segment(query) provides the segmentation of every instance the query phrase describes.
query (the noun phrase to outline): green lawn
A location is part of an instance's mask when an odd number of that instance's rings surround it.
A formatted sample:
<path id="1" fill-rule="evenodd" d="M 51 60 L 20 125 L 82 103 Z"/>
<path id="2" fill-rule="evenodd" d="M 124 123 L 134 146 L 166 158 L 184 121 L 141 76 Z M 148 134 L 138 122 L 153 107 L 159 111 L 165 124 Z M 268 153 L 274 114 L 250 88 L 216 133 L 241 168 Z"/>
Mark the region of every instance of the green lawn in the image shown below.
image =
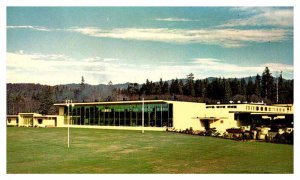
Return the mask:
<path id="1" fill-rule="evenodd" d="M 143 173 L 293 173 L 293 145 L 276 144 L 253 142 L 241 142 L 219 138 L 196 136 L 166 132 L 151 132 L 145 131 L 145 135 L 138 131 L 105 130 L 95 129 L 70 129 L 71 135 L 71 142 L 69 150 L 67 147 L 67 128 L 25 128 L 9 127 L 7 130 L 7 173 L 110 173 L 134 173 L 138 174 Z"/>

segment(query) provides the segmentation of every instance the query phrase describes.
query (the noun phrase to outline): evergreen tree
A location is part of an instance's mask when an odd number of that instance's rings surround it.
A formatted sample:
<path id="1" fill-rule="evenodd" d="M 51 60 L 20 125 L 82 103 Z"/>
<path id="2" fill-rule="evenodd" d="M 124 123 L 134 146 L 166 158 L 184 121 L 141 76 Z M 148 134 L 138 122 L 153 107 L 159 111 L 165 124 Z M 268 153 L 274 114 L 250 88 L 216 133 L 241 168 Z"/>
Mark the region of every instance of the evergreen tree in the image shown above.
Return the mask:
<path id="1" fill-rule="evenodd" d="M 206 98 L 208 93 L 207 89 L 208 87 L 208 79 L 207 78 L 203 80 L 202 90 L 201 93 L 202 93 L 201 96 L 202 98 Z"/>
<path id="2" fill-rule="evenodd" d="M 109 90 L 107 99 L 112 100 L 113 101 L 117 99 L 117 90 L 118 89 L 114 88 L 112 81 L 109 81 L 108 84 L 108 90 Z M 93 92 L 95 92 L 92 94 L 96 94 L 95 91 L 96 93 L 95 89 Z"/>
<path id="3" fill-rule="evenodd" d="M 228 103 L 231 99 L 232 101 L 232 94 L 231 87 L 229 81 L 230 80 L 223 79 L 224 85 L 224 92 L 225 90 L 224 95 L 224 99 L 225 103 Z"/>
<path id="4" fill-rule="evenodd" d="M 113 95 L 113 85 L 112 81 L 109 81 L 108 84 L 109 95 Z"/>
<path id="5" fill-rule="evenodd" d="M 80 96 L 80 90 L 76 88 L 76 89 L 73 90 L 74 98 L 75 103 L 76 102 L 79 102 Z"/>
<path id="6" fill-rule="evenodd" d="M 146 86 L 145 83 L 143 83 L 140 88 L 139 90 L 139 94 L 144 95 L 146 94 L 145 91 L 146 88 L 144 87 Z"/>
<path id="7" fill-rule="evenodd" d="M 195 96 L 200 97 L 202 96 L 202 92 L 203 86 L 202 88 L 203 85 L 201 80 L 197 79 L 195 82 L 195 86 L 194 84 L 195 90 Z"/>
<path id="8" fill-rule="evenodd" d="M 85 81 L 83 75 L 81 78 L 81 82 L 80 87 L 81 91 L 83 91 L 85 87 Z"/>
<path id="9" fill-rule="evenodd" d="M 150 87 L 151 89 L 150 84 L 150 82 L 147 78 L 146 80 L 146 84 L 145 82 L 144 90 L 146 95 L 150 95 Z"/>
<path id="10" fill-rule="evenodd" d="M 160 80 L 158 84 L 156 86 L 156 94 L 162 94 L 163 84 L 162 78 L 160 78 Z"/>
<path id="11" fill-rule="evenodd" d="M 232 95 L 236 95 L 239 94 L 239 89 L 238 85 L 239 87 L 239 83 L 237 79 L 238 78 L 234 78 L 231 82 L 230 84 L 231 84 Z"/>
<path id="12" fill-rule="evenodd" d="M 244 78 L 242 78 L 239 83 L 240 85 L 239 94 L 242 95 L 246 95 L 246 82 Z"/>
<path id="13" fill-rule="evenodd" d="M 253 84 L 251 76 L 250 75 L 247 86 L 246 87 L 246 93 L 248 101 L 249 99 L 250 98 L 252 94 L 254 94 L 255 89 L 254 88 L 254 84 Z"/>
<path id="14" fill-rule="evenodd" d="M 170 93 L 171 95 L 175 94 L 175 80 L 173 79 L 171 80 L 170 89 Z"/>
<path id="15" fill-rule="evenodd" d="M 212 82 L 208 84 L 208 96 L 213 99 L 215 100 L 219 100 L 219 101 L 224 99 L 224 89 L 223 85 L 221 81 L 221 78 L 217 78 L 212 81 Z"/>
<path id="16" fill-rule="evenodd" d="M 294 87 L 293 89 L 294 80 L 289 80 L 289 82 L 288 80 L 286 84 L 285 88 L 286 86 L 286 90 L 287 92 L 286 97 L 285 99 L 286 103 L 293 103 L 293 99 L 294 95 L 293 97 L 294 93 L 293 94 Z"/>
<path id="17" fill-rule="evenodd" d="M 273 85 L 273 78 L 268 67 L 267 66 L 262 74 L 262 78 L 261 83 L 262 90 L 261 93 L 262 97 L 266 98 L 267 99 L 271 99 L 272 95 L 272 91 L 274 86 Z"/>
<path id="18" fill-rule="evenodd" d="M 191 96 L 195 96 L 195 92 L 194 81 L 194 77 L 193 73 L 189 73 L 191 74 L 187 75 L 187 81 L 184 87 L 185 91 L 185 95 Z"/>
<path id="19" fill-rule="evenodd" d="M 184 85 L 182 80 L 180 80 L 177 87 L 177 91 L 179 95 L 182 95 L 183 93 L 183 87 Z"/>
<path id="20" fill-rule="evenodd" d="M 44 115 L 49 113 L 52 106 L 54 102 L 53 97 L 53 92 L 50 86 L 47 86 L 42 89 L 41 95 L 39 99 L 40 99 L 40 103 L 39 110 L 38 108 L 39 113 Z"/>
<path id="21" fill-rule="evenodd" d="M 139 89 L 139 84 L 137 83 L 130 83 L 129 85 L 128 83 L 127 91 L 129 95 L 131 95 L 138 94 L 140 90 Z M 141 88 L 141 92 L 142 90 L 144 88 Z M 145 85 L 144 83 L 143 86 Z"/>
<path id="22" fill-rule="evenodd" d="M 167 81 L 166 80 L 163 84 L 162 90 L 162 94 L 166 94 L 169 93 L 169 85 Z"/>
<path id="23" fill-rule="evenodd" d="M 180 90 L 182 93 L 182 87 L 180 87 L 178 79 L 177 78 L 173 81 L 172 82 L 171 86 L 172 92 L 172 94 L 180 94 Z"/>
<path id="24" fill-rule="evenodd" d="M 82 75 L 81 79 L 80 88 L 78 95 L 76 94 L 74 94 L 74 97 L 77 101 L 82 101 L 82 102 L 88 98 L 89 96 L 89 95 L 86 91 L 86 86 L 84 77 Z M 75 97 L 75 96 L 77 96 L 77 100 Z M 77 93 L 76 91 L 75 93 Z"/>
<path id="25" fill-rule="evenodd" d="M 255 87 L 254 91 L 255 95 L 260 98 L 261 96 L 261 78 L 257 73 L 257 75 L 255 79 L 255 80 L 254 89 Z"/>
<path id="26" fill-rule="evenodd" d="M 156 88 L 157 90 L 156 85 L 156 84 L 151 81 L 150 84 L 149 88 L 150 92 L 150 94 L 155 94 L 156 92 Z"/>
<path id="27" fill-rule="evenodd" d="M 277 88 L 278 88 L 276 93 L 278 93 L 278 102 L 275 103 L 277 103 L 282 101 L 283 100 L 282 93 L 280 92 L 284 91 L 283 87 L 283 83 L 282 72 L 281 72 L 277 80 Z"/>

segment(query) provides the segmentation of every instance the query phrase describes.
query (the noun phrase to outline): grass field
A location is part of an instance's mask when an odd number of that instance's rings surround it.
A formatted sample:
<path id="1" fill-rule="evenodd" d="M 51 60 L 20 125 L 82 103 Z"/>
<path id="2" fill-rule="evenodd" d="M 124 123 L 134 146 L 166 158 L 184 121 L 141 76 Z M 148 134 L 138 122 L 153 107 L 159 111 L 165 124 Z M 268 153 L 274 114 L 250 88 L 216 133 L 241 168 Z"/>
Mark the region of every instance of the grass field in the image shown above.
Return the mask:
<path id="1" fill-rule="evenodd" d="M 7 173 L 98 173 L 133 173 L 137 174 L 144 173 L 293 173 L 293 145 L 276 144 L 255 142 L 241 142 L 219 138 L 196 136 L 166 132 L 150 132 L 146 131 L 144 135 L 139 131 L 102 130 L 98 129 L 70 129 L 71 134 L 70 149 L 67 148 L 67 128 L 25 128 L 9 127 L 7 130 Z"/>

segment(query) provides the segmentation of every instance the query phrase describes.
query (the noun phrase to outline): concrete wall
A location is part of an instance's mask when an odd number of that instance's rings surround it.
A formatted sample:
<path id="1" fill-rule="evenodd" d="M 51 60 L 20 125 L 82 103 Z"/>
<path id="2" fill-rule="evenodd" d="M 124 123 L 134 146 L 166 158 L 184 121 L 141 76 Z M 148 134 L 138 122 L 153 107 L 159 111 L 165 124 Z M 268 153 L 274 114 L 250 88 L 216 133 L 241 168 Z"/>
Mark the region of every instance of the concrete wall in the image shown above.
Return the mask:
<path id="1" fill-rule="evenodd" d="M 273 106 L 257 104 L 221 104 L 217 105 L 207 105 L 207 107 L 215 107 L 213 108 L 207 108 L 207 110 L 213 109 L 217 109 L 220 110 L 225 109 L 228 111 L 235 111 L 246 112 L 259 113 L 263 112 L 268 113 L 288 113 L 293 114 L 293 106 Z M 226 108 L 221 108 L 221 107 L 225 107 Z"/>
<path id="2" fill-rule="evenodd" d="M 62 116 L 64 115 L 64 108 L 65 107 L 61 106 L 59 108 L 59 114 L 57 115 Z"/>
<path id="3" fill-rule="evenodd" d="M 202 126 L 199 119 L 197 119 L 197 116 L 201 116 L 199 115 L 205 112 L 203 112 L 203 107 L 205 110 L 205 104 L 203 103 L 180 102 L 179 102 L 167 102 L 169 103 L 173 103 L 173 127 L 178 130 L 185 130 L 187 127 L 188 129 L 192 126 L 193 130 L 204 130 L 204 126 Z"/>
<path id="4" fill-rule="evenodd" d="M 57 115 L 57 127 L 64 127 L 64 116 L 59 115 L 58 117 Z"/>
<path id="5" fill-rule="evenodd" d="M 34 125 L 32 126 L 45 127 L 55 127 L 55 123 L 56 119 L 52 117 L 35 117 L 34 120 Z M 40 125 L 38 121 L 40 119 L 41 119 L 42 119 L 42 123 Z"/>
<path id="6" fill-rule="evenodd" d="M 32 125 L 30 123 L 32 118 L 33 121 L 33 117 L 31 116 L 24 116 L 19 114 L 18 117 L 19 121 L 18 125 L 19 127 L 22 126 L 28 127 Z"/>
<path id="7" fill-rule="evenodd" d="M 223 132 L 224 132 L 229 128 L 237 128 L 241 125 L 239 121 L 234 119 L 234 112 L 239 112 L 260 113 L 288 113 L 292 114 L 293 112 L 292 108 L 290 107 L 288 111 L 288 107 L 272 106 L 265 105 L 251 104 L 221 104 L 217 105 L 208 105 L 205 107 L 210 107 L 205 109 L 205 117 L 215 117 L 220 120 L 212 121 L 210 125 L 211 128 L 215 127 L 218 131 Z"/>
<path id="8" fill-rule="evenodd" d="M 234 113 L 229 113 L 228 109 L 226 108 L 223 109 L 219 108 L 216 108 L 212 109 L 206 109 L 205 113 L 205 117 L 214 117 L 218 119 L 210 122 L 210 128 L 216 128 L 217 130 L 217 131 L 221 132 L 221 133 L 226 131 L 226 129 L 231 128 L 237 128 L 238 126 L 237 122 L 238 121 L 234 120 Z"/>
<path id="9" fill-rule="evenodd" d="M 35 126 L 42 127 L 56 127 L 57 116 L 43 116 L 39 114 L 35 113 L 21 113 L 16 116 L 17 117 L 12 117 L 8 116 L 7 119 L 7 125 L 16 125 L 20 127 L 24 126 L 27 127 L 31 126 L 32 127 L 37 127 Z M 39 119 L 42 119 L 42 123 L 40 124 L 38 123 Z M 8 119 L 11 119 L 11 122 L 9 123 L 8 124 Z M 18 125 L 16 121 L 18 117 Z"/>
<path id="10" fill-rule="evenodd" d="M 278 114 L 283 113 L 293 114 L 293 105 L 270 106 L 253 104 L 227 104 L 207 105 L 203 103 L 183 102 L 175 101 L 161 101 L 173 104 L 173 127 L 178 130 L 184 130 L 191 127 L 195 130 L 205 130 L 203 121 L 209 121 L 210 125 L 210 129 L 215 127 L 219 132 L 225 132 L 229 128 L 235 128 L 239 125 L 237 120 L 234 120 L 234 112 L 259 113 L 263 113 L 265 112 Z M 29 119 L 26 123 L 24 118 L 33 119 L 33 126 L 38 125 L 38 119 L 43 119 L 42 126 L 55 126 L 55 122 L 54 117 L 45 116 L 35 113 L 22 113 L 18 115 L 19 122 L 18 126 L 29 126 L 30 124 Z M 72 125 L 72 127 L 92 128 L 107 129 L 120 129 L 137 130 L 141 130 L 142 127 L 109 126 L 94 126 Z M 59 114 L 56 118 L 56 127 L 67 127 L 64 124 L 64 106 L 59 106 Z M 11 115 L 6 118 L 12 119 L 9 124 L 7 120 L 7 125 L 17 125 L 16 117 L 11 117 L 15 115 Z M 165 130 L 167 127 L 159 128 L 145 127 L 145 129 L 150 130 Z M 208 120 L 200 120 L 201 118 L 205 119 L 206 116 Z"/>
<path id="11" fill-rule="evenodd" d="M 17 121 L 17 117 L 7 117 L 7 125 L 12 126 L 17 126 L 18 125 Z"/>
<path id="12" fill-rule="evenodd" d="M 57 120 L 53 119 L 46 119 L 44 120 L 43 121 L 43 125 L 45 125 L 49 127 L 55 127 L 55 121 Z"/>

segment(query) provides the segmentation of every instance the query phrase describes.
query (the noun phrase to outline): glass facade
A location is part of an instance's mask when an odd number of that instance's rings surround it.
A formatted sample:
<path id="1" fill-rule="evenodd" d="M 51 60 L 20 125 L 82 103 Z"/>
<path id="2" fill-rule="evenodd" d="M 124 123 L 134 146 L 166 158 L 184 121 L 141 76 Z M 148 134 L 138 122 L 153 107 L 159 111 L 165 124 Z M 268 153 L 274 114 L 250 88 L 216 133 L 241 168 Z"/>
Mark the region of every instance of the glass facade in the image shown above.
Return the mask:
<path id="1" fill-rule="evenodd" d="M 73 107 L 69 105 L 70 124 L 77 125 L 82 125 L 105 126 L 142 126 L 142 104 L 111 104 L 107 105 L 89 105 L 79 106 L 77 105 Z M 173 127 L 173 104 L 161 103 L 155 104 L 144 104 L 144 127 Z M 65 124 L 67 124 L 68 107 L 65 107 L 64 111 L 65 119 Z"/>

